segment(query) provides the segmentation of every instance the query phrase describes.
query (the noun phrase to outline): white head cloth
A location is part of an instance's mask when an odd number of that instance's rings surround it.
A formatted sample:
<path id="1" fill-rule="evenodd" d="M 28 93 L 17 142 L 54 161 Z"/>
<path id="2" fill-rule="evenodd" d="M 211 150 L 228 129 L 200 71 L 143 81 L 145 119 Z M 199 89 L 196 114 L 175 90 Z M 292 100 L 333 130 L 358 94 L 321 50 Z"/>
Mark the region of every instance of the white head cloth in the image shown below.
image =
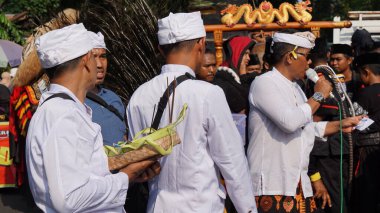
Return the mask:
<path id="1" fill-rule="evenodd" d="M 306 32 L 299 32 L 291 34 L 281 33 L 275 33 L 273 37 L 273 43 L 280 42 L 291 44 L 300 47 L 311 49 L 315 46 L 315 41 L 316 37 L 310 32 Z"/>
<path id="2" fill-rule="evenodd" d="M 88 30 L 89 35 L 91 38 L 91 42 L 93 42 L 94 48 L 100 48 L 107 49 L 106 46 L 104 39 L 103 33 L 99 32 L 97 34 L 93 32 L 89 31 Z"/>
<path id="3" fill-rule="evenodd" d="M 11 77 L 15 77 L 18 70 L 18 69 L 16 66 L 15 68 L 11 68 L 10 71 L 10 75 Z"/>
<path id="4" fill-rule="evenodd" d="M 205 27 L 204 29 L 203 21 L 201 17 L 201 13 L 199 12 L 185 13 L 175 13 L 177 14 L 170 13 L 169 16 L 158 20 L 158 27 L 159 29 L 157 34 L 160 45 L 171 44 L 183 41 L 190 40 L 198 38 L 206 37 Z"/>
<path id="5" fill-rule="evenodd" d="M 80 24 L 76 24 L 70 25 L 61 29 L 54 30 L 47 33 L 37 38 L 35 43 L 37 51 L 41 64 L 43 68 L 50 68 L 84 55 L 94 47 L 89 36 L 88 32 L 81 22 Z"/>

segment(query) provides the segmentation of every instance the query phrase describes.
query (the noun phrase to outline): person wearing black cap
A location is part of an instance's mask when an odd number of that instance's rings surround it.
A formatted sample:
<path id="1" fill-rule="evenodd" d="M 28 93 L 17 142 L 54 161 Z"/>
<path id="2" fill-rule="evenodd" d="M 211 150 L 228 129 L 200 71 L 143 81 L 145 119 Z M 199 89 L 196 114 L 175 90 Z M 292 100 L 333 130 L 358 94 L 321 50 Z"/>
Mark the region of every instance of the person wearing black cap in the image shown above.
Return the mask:
<path id="1" fill-rule="evenodd" d="M 354 54 L 355 57 L 362 54 L 372 51 L 374 47 L 376 42 L 372 39 L 371 34 L 365 29 L 357 29 L 353 34 L 351 38 L 351 46 L 353 50 Z"/>
<path id="2" fill-rule="evenodd" d="M 357 97 L 357 93 L 360 89 L 362 85 L 360 81 L 360 77 L 352 71 L 351 66 L 353 59 L 353 53 L 352 49 L 349 45 L 345 44 L 334 44 L 331 46 L 330 55 L 330 66 L 333 67 L 336 72 L 344 75 L 347 92 L 350 98 L 354 101 L 356 101 Z"/>
<path id="3" fill-rule="evenodd" d="M 340 174 L 340 158 L 341 154 L 340 141 L 340 133 L 338 132 L 327 137 L 327 142 L 316 138 L 315 141 L 314 146 L 310 154 L 310 161 L 308 171 L 314 191 L 314 197 L 317 198 L 317 207 L 325 210 L 322 211 L 327 213 L 340 211 Z M 314 121 L 340 121 L 340 114 L 339 107 L 342 111 L 349 112 L 349 105 L 347 99 L 342 98 L 342 93 L 338 87 L 334 86 L 332 92 L 334 94 L 335 98 L 330 97 L 325 100 L 313 116 Z M 323 76 L 333 85 L 337 84 L 336 83 L 331 75 L 324 67 L 328 64 L 328 52 L 327 41 L 323 39 L 317 39 L 315 47 L 310 52 L 310 58 L 312 62 L 311 66 L 315 69 L 319 76 Z M 344 196 L 348 190 L 349 161 L 349 133 L 344 133 L 343 136 L 343 184 L 343 188 Z M 307 81 L 307 98 L 314 94 L 314 83 L 310 81 Z M 343 201 L 343 211 L 347 213 L 347 205 L 349 196 L 345 196 Z M 334 57 L 344 60 L 345 55 L 340 53 L 338 54 L 334 54 Z M 347 114 L 342 113 L 344 118 L 350 115 Z"/>
<path id="4" fill-rule="evenodd" d="M 354 181 L 354 197 L 353 202 L 354 212 L 380 212 L 380 169 L 379 171 L 380 165 L 380 53 L 369 53 L 358 56 L 354 63 L 360 73 L 360 76 L 363 82 L 367 87 L 362 90 L 357 101 L 368 113 L 369 118 L 375 122 L 365 130 L 358 132 L 356 144 L 356 148 L 355 152 L 357 157 L 357 163 Z"/>

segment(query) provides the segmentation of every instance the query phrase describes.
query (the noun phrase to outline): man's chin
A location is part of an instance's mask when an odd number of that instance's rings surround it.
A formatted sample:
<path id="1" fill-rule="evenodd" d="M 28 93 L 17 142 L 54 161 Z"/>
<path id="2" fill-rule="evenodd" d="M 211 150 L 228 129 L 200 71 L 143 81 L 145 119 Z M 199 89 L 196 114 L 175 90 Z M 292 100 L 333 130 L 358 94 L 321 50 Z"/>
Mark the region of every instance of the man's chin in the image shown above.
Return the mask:
<path id="1" fill-rule="evenodd" d="M 96 85 L 100 85 L 104 83 L 104 79 L 97 79 L 96 81 Z"/>
<path id="2" fill-rule="evenodd" d="M 337 73 L 341 73 L 340 69 L 335 67 L 333 67 L 333 70 L 337 72 Z"/>

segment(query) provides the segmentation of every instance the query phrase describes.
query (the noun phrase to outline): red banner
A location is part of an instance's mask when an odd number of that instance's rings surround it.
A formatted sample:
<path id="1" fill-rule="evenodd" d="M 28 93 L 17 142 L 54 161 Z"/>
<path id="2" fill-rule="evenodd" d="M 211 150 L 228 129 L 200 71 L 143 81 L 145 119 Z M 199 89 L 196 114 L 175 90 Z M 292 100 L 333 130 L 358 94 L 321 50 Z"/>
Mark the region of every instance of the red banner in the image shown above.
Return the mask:
<path id="1" fill-rule="evenodd" d="M 14 165 L 13 166 L 12 161 L 10 158 L 10 151 L 9 130 L 9 122 L 0 122 L 0 188 L 12 187 L 16 187 L 16 169 Z"/>

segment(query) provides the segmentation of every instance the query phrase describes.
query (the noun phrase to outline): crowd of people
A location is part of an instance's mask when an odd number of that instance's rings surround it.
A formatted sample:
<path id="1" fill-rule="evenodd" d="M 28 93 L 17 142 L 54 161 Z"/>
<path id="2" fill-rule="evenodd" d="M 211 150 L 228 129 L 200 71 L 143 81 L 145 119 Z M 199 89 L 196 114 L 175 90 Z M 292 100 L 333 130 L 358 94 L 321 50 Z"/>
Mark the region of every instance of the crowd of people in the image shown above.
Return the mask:
<path id="1" fill-rule="evenodd" d="M 51 31 L 37 38 L 35 44 L 42 67 L 50 80 L 49 90 L 41 95 L 39 105 L 30 122 L 26 140 L 26 162 L 30 187 L 36 205 L 44 212 L 123 212 L 127 197 L 133 196 L 128 189 L 134 184 L 148 182 L 149 198 L 143 204 L 146 212 L 309 212 L 380 212 L 380 54 L 378 45 L 365 29 L 356 31 L 352 38 L 352 46 L 345 44 L 333 44 L 330 48 L 325 39 L 317 38 L 309 31 L 283 30 L 259 41 L 246 36 L 235 36 L 223 42 L 224 62 L 218 67 L 214 52 L 206 47 L 206 33 L 200 12 L 172 14 L 158 21 L 158 33 L 159 49 L 166 61 L 159 75 L 139 87 L 130 98 L 126 107 L 117 94 L 103 86 L 108 67 L 106 43 L 102 34 L 88 31 L 83 24 L 75 24 Z M 172 114 L 179 114 L 183 105 L 188 104 L 186 117 L 176 130 L 181 141 L 168 156 L 136 162 L 111 174 L 103 147 L 132 138 L 143 129 L 154 126 L 152 122 L 159 102 L 166 94 L 169 81 L 175 84 L 175 96 L 166 97 L 172 104 Z M 245 131 L 239 133 L 232 114 L 243 114 L 246 119 Z M 162 128 L 171 123 L 168 108 L 164 108 L 162 117 L 155 127 Z M 375 121 L 366 128 L 359 130 L 354 129 L 365 120 Z M 316 70 L 315 79 L 306 79 L 306 72 Z"/>

